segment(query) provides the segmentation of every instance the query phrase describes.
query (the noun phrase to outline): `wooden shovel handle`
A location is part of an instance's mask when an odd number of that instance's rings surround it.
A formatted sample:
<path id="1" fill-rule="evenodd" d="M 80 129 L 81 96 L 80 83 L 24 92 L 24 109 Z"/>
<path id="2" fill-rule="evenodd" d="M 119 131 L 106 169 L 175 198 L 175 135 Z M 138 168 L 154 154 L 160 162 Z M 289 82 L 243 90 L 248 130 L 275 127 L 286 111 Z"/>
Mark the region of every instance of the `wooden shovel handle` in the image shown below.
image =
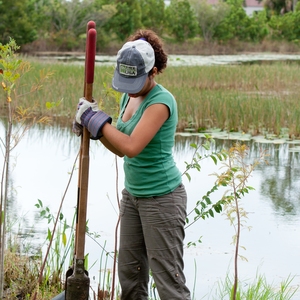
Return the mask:
<path id="1" fill-rule="evenodd" d="M 76 259 L 84 259 L 85 238 L 86 228 L 87 201 L 88 191 L 89 163 L 89 152 L 90 134 L 86 128 L 84 128 L 81 143 L 79 170 L 78 200 L 77 215 L 77 224 L 75 245 L 76 253 Z M 85 73 L 85 77 L 84 96 L 88 101 L 92 101 L 92 97 L 94 77 L 94 72 L 96 49 L 96 38 L 97 36 L 96 29 L 92 27 L 93 28 L 88 29 L 87 36 L 86 54 Z"/>

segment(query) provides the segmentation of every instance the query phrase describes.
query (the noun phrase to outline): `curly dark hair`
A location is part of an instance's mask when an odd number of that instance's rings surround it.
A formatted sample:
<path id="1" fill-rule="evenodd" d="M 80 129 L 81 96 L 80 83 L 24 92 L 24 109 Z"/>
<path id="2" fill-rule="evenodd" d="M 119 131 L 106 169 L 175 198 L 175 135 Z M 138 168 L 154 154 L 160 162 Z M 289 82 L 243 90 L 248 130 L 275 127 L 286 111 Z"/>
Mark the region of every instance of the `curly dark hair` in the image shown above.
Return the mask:
<path id="1" fill-rule="evenodd" d="M 132 35 L 128 38 L 128 41 L 132 41 L 137 40 L 141 38 L 143 38 L 149 43 L 150 43 L 155 53 L 155 65 L 154 65 L 157 69 L 158 73 L 162 73 L 165 68 L 167 67 L 167 62 L 168 58 L 163 48 L 163 43 L 162 41 L 154 31 L 145 29 L 139 29 Z M 152 72 L 152 69 L 149 73 L 150 76 Z"/>

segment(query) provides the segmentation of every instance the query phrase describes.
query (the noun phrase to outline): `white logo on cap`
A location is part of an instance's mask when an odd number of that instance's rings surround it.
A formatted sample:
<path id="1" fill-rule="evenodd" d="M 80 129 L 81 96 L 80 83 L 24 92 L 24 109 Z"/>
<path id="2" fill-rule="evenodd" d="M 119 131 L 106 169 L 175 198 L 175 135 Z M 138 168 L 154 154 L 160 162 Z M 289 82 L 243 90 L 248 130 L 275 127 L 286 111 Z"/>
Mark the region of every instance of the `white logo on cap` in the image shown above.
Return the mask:
<path id="1" fill-rule="evenodd" d="M 137 66 L 132 66 L 123 64 L 119 64 L 119 73 L 126 76 L 137 76 Z"/>

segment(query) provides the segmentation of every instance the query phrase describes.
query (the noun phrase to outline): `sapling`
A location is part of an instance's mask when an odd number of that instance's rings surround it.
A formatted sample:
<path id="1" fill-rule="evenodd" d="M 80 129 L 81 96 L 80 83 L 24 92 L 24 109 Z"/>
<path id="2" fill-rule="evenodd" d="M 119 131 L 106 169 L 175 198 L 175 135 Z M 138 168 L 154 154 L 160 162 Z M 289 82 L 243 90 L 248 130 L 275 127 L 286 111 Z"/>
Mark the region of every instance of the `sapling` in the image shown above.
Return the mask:
<path id="1" fill-rule="evenodd" d="M 32 126 L 39 123 L 46 124 L 50 122 L 50 118 L 45 115 L 38 116 L 36 112 L 38 105 L 32 101 L 25 106 L 20 106 L 18 100 L 25 94 L 31 94 L 40 90 L 45 82 L 51 78 L 53 73 L 41 71 L 36 78 L 36 82 L 32 86 L 28 87 L 28 91 L 21 94 L 18 93 L 24 75 L 32 71 L 30 63 L 22 60 L 18 55 L 19 47 L 13 39 L 10 39 L 9 43 L 2 45 L 0 42 L 0 75 L 1 89 L 2 93 L 0 94 L 2 103 L 1 107 L 4 108 L 5 117 L 4 122 L 5 126 L 5 138 L 0 137 L 2 154 L 3 154 L 3 164 L 1 174 L 0 213 L 0 299 L 3 299 L 4 279 L 4 257 L 6 237 L 6 221 L 10 170 L 10 160 L 12 151 Z M 52 104 L 48 102 L 48 108 L 52 108 Z"/>
<path id="2" fill-rule="evenodd" d="M 197 171 L 201 171 L 201 167 L 200 162 L 206 159 L 212 159 L 215 165 L 217 165 L 219 161 L 223 161 L 227 159 L 228 155 L 227 151 L 223 149 L 219 151 L 215 152 L 211 151 L 211 146 L 214 142 L 214 140 L 209 134 L 205 134 L 205 142 L 200 145 L 193 143 L 189 145 L 195 149 L 190 162 L 185 162 L 186 168 L 182 175 L 185 175 L 190 182 L 191 178 L 189 171 L 195 168 Z M 218 213 L 222 212 L 222 206 L 224 206 L 225 202 L 223 199 L 220 200 L 215 203 L 211 200 L 211 195 L 218 190 L 218 184 L 214 184 L 212 188 L 205 193 L 200 200 L 197 201 L 195 207 L 187 214 L 186 223 L 187 223 L 186 228 L 190 227 L 192 225 L 200 219 L 205 219 L 210 217 L 214 217 L 214 212 Z M 193 221 L 190 221 L 190 216 L 194 213 Z M 200 155 L 200 150 L 204 150 L 206 153 Z M 188 246 L 194 245 L 194 242 L 189 242 Z"/>
<path id="3" fill-rule="evenodd" d="M 265 159 L 266 154 L 261 152 L 260 157 L 251 164 L 247 164 L 248 147 L 244 144 L 236 143 L 227 150 L 223 149 L 217 152 L 211 152 L 211 145 L 214 141 L 210 135 L 205 135 L 205 142 L 199 146 L 193 143 L 191 145 L 195 150 L 190 163 L 186 163 L 186 170 L 182 173 L 190 180 L 192 179 L 188 172 L 192 169 L 201 170 L 200 162 L 205 159 L 211 158 L 216 165 L 220 162 L 225 170 L 221 173 L 212 173 L 218 178 L 212 187 L 201 199 L 197 201 L 195 206 L 186 218 L 187 228 L 194 224 L 200 219 L 205 219 L 209 217 L 214 217 L 216 213 L 225 212 L 230 222 L 234 226 L 235 232 L 233 240 L 235 246 L 234 261 L 234 282 L 231 297 L 232 300 L 236 300 L 238 280 L 238 257 L 246 259 L 239 254 L 240 242 L 241 227 L 243 226 L 243 219 L 247 218 L 247 213 L 240 204 L 241 199 L 254 188 L 248 185 L 248 180 L 257 165 Z M 211 200 L 213 195 L 220 187 L 227 188 L 220 200 L 216 201 Z M 187 246 L 195 245 L 195 242 L 188 242 Z M 202 149 L 206 150 L 206 154 L 199 154 Z M 190 216 L 194 214 L 193 220 L 190 222 Z M 201 242 L 201 237 L 198 241 Z"/>
<path id="4" fill-rule="evenodd" d="M 232 300 L 236 300 L 238 289 L 238 257 L 245 259 L 244 257 L 239 255 L 239 247 L 243 248 L 240 244 L 241 229 L 243 225 L 243 221 L 247 218 L 247 213 L 240 204 L 241 199 L 252 190 L 254 190 L 253 186 L 248 185 L 248 181 L 256 166 L 265 158 L 266 154 L 263 152 L 260 153 L 260 157 L 251 164 L 247 163 L 248 148 L 245 144 L 235 143 L 228 151 L 228 157 L 227 161 L 222 162 L 224 168 L 226 169 L 221 174 L 215 173 L 213 174 L 217 177 L 216 184 L 219 186 L 223 186 L 229 188 L 224 194 L 221 200 L 224 205 L 225 212 L 232 226 L 234 226 L 235 234 L 233 238 L 233 242 L 235 246 L 234 259 L 234 280 L 231 297 Z"/>

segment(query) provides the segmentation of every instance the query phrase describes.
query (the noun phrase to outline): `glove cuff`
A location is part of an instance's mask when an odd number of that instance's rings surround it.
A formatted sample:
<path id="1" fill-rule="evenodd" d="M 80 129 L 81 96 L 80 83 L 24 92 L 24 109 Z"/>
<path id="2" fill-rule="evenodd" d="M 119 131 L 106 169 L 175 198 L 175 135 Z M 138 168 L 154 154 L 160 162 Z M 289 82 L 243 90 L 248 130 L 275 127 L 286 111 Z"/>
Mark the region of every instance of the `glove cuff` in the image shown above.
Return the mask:
<path id="1" fill-rule="evenodd" d="M 80 118 L 81 122 L 81 126 L 82 125 L 87 128 L 88 128 L 88 123 L 89 125 L 90 120 L 96 113 L 90 106 L 89 108 L 85 110 L 82 114 Z"/>
<path id="2" fill-rule="evenodd" d="M 107 123 L 107 122 L 111 124 L 112 122 L 112 118 L 102 111 L 99 110 L 98 112 L 94 113 L 94 115 L 89 119 L 88 126 L 87 125 L 88 130 L 91 134 L 91 139 L 99 139 L 103 136 L 101 132 L 102 127 Z"/>

